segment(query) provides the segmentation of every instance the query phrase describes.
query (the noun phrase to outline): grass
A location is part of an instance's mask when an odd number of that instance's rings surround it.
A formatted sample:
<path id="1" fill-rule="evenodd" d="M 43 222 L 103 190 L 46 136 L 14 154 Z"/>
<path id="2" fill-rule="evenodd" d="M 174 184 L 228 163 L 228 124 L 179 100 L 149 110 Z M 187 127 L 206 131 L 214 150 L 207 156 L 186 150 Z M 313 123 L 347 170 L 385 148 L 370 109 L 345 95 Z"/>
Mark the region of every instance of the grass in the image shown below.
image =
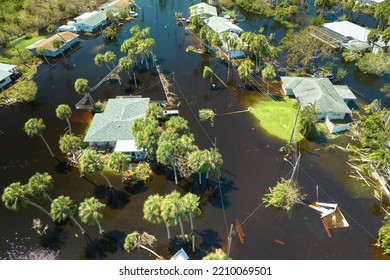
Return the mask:
<path id="1" fill-rule="evenodd" d="M 286 141 L 289 141 L 293 127 L 294 123 L 295 116 L 297 112 L 297 108 L 295 102 L 287 98 L 278 101 L 268 100 L 261 99 L 256 101 L 251 107 L 252 107 L 251 113 L 255 115 L 256 118 L 260 120 L 260 126 L 262 127 L 271 135 Z M 303 137 L 296 128 L 294 135 L 293 141 L 300 141 Z"/>
<path id="2" fill-rule="evenodd" d="M 20 37 L 11 41 L 10 42 L 10 43 L 13 48 L 7 48 L 4 52 L 3 54 L 6 56 L 14 56 L 18 55 L 16 49 L 20 49 L 18 50 L 24 49 L 28 46 L 42 39 L 47 38 L 44 36 L 34 36 L 30 38 L 26 38 L 26 36 L 21 36 L 23 37 Z"/>

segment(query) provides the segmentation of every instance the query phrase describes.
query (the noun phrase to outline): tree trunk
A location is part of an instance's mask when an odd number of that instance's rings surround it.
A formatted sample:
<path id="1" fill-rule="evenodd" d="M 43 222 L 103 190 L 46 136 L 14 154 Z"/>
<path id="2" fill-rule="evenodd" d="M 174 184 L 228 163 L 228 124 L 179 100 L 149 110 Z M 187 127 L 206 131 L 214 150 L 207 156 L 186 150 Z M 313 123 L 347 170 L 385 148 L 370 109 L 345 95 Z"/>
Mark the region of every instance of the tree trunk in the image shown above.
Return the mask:
<path id="1" fill-rule="evenodd" d="M 134 71 L 133 76 L 134 74 L 134 80 L 135 86 L 137 89 L 137 86 L 136 75 Z"/>
<path id="2" fill-rule="evenodd" d="M 63 52 L 61 50 L 61 53 L 64 59 L 66 64 L 68 64 L 68 62 Z"/>
<path id="3" fill-rule="evenodd" d="M 199 184 L 201 185 L 202 184 L 201 179 L 201 172 L 197 173 L 199 174 Z"/>
<path id="4" fill-rule="evenodd" d="M 102 172 L 99 172 L 100 175 L 106 180 L 109 185 L 110 189 L 113 189 L 113 187 L 110 181 L 106 175 Z"/>
<path id="5" fill-rule="evenodd" d="M 140 249 L 141 248 L 151 253 L 155 256 L 161 260 L 163 260 L 165 259 L 161 256 L 157 254 L 157 253 L 143 245 L 140 245 Z"/>
<path id="6" fill-rule="evenodd" d="M 182 220 L 180 216 L 178 216 L 178 219 L 181 231 L 181 237 L 184 239 L 185 238 L 183 225 Z"/>
<path id="7" fill-rule="evenodd" d="M 43 55 L 45 60 L 47 63 L 48 64 L 50 65 L 50 63 L 45 55 Z"/>
<path id="8" fill-rule="evenodd" d="M 189 212 L 190 221 L 191 227 L 191 231 L 195 230 L 194 229 L 193 219 L 192 214 L 193 213 Z"/>
<path id="9" fill-rule="evenodd" d="M 29 200 L 28 199 L 27 203 L 32 206 L 33 206 L 47 214 L 51 219 L 53 219 L 50 213 L 45 209 L 41 206 Z"/>
<path id="10" fill-rule="evenodd" d="M 95 220 L 97 224 L 99 229 L 99 233 L 102 234 L 104 233 L 104 231 L 101 226 L 100 223 L 96 218 Z"/>
<path id="11" fill-rule="evenodd" d="M 168 239 L 169 241 L 171 238 L 169 227 L 168 223 L 164 221 L 164 223 L 166 227 Z"/>
<path id="12" fill-rule="evenodd" d="M 45 139 L 41 133 L 40 135 L 39 135 L 46 145 L 52 157 L 54 157 L 54 155 L 50 147 Z"/>
<path id="13" fill-rule="evenodd" d="M 82 234 L 85 234 L 85 231 L 80 224 L 81 223 L 78 223 L 76 219 L 72 216 L 72 217 L 69 218 L 80 228 L 78 229 L 80 229 Z"/>
<path id="14" fill-rule="evenodd" d="M 174 171 L 175 183 L 177 186 L 178 182 L 177 174 L 176 170 L 175 163 L 172 164 Z"/>
<path id="15" fill-rule="evenodd" d="M 70 134 L 72 134 L 71 129 L 71 125 L 69 119 L 70 118 L 66 118 L 66 120 L 68 124 Z"/>
<path id="16" fill-rule="evenodd" d="M 129 77 L 129 81 L 130 80 L 132 79 L 130 73 L 130 71 L 128 70 L 126 71 Z"/>
<path id="17" fill-rule="evenodd" d="M 47 193 L 45 193 L 46 197 L 50 202 L 51 204 L 53 201 L 53 200 L 49 194 Z"/>

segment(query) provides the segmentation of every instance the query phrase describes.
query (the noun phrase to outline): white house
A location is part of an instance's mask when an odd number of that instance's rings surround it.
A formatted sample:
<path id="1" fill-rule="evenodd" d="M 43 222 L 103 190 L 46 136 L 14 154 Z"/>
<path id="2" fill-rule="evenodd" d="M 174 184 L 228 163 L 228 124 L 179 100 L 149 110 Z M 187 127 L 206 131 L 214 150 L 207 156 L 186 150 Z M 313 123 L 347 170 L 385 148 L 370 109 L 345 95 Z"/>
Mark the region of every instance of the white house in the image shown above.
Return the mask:
<path id="1" fill-rule="evenodd" d="M 74 26 L 77 32 L 78 31 L 89 32 L 93 32 L 98 28 L 103 26 L 107 23 L 106 10 L 102 10 L 104 11 L 98 11 L 88 12 L 81 15 L 75 18 L 75 21 Z"/>
<path id="2" fill-rule="evenodd" d="M 232 32 L 237 34 L 238 35 L 243 31 L 241 28 L 224 17 L 213 16 L 208 18 L 204 19 L 205 24 L 211 28 L 211 29 L 220 34 L 224 33 L 225 32 Z"/>
<path id="3" fill-rule="evenodd" d="M 138 159 L 145 158 L 147 154 L 137 148 L 130 128 L 132 123 L 137 119 L 144 117 L 150 101 L 150 98 L 117 98 L 113 99 L 109 99 L 103 113 L 96 113 L 89 127 L 86 135 L 84 139 L 93 149 L 112 149 L 115 151 L 126 153 L 131 159 Z"/>
<path id="4" fill-rule="evenodd" d="M 50 57 L 55 57 L 59 55 L 70 48 L 74 45 L 79 42 L 79 35 L 71 32 L 60 32 L 46 39 L 43 39 L 27 47 L 28 50 L 32 51 L 36 51 L 37 48 L 42 47 L 45 49 L 44 55 Z M 59 48 L 55 48 L 52 42 L 56 40 L 60 41 L 63 43 L 62 44 Z"/>
<path id="5" fill-rule="evenodd" d="M 16 79 L 18 73 L 16 70 L 17 65 L 6 64 L 0 63 L 0 87 L 1 89 L 9 84 L 14 80 Z"/>
<path id="6" fill-rule="evenodd" d="M 318 119 L 323 119 L 328 118 L 329 120 L 338 119 L 344 119 L 345 115 L 352 113 L 347 104 L 348 101 L 358 99 L 347 86 L 339 85 L 333 85 L 328 78 L 297 77 L 281 77 L 284 94 L 288 96 L 295 96 L 302 107 L 310 105 L 314 105 L 316 110 Z"/>
<path id="7" fill-rule="evenodd" d="M 189 10 L 190 18 L 194 16 L 200 16 L 201 19 L 205 19 L 214 16 L 218 16 L 216 7 L 213 6 L 205 3 L 199 3 L 189 7 Z"/>

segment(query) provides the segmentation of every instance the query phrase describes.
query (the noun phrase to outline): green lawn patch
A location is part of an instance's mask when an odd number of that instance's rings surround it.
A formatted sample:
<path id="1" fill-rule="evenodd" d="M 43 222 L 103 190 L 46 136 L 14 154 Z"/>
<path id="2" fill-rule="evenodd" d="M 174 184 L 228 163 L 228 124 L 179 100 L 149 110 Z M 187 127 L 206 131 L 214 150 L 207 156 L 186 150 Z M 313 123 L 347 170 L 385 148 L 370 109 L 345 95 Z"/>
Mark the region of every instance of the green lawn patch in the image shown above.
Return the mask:
<path id="1" fill-rule="evenodd" d="M 20 49 L 18 50 L 24 49 L 28 46 L 42 39 L 47 38 L 44 36 L 35 36 L 26 38 L 26 36 L 21 36 L 23 37 L 20 37 L 11 41 L 10 43 L 13 48 L 7 48 L 4 52 L 3 54 L 6 56 L 14 56 L 18 54 L 16 49 Z"/>
<path id="2" fill-rule="evenodd" d="M 250 112 L 255 115 L 260 121 L 260 126 L 263 128 L 271 135 L 286 141 L 289 141 L 293 127 L 294 123 L 295 116 L 297 112 L 297 107 L 294 101 L 287 98 L 277 101 L 271 100 L 259 99 L 250 107 L 254 108 Z M 296 128 L 294 135 L 293 141 L 300 141 L 303 137 Z"/>

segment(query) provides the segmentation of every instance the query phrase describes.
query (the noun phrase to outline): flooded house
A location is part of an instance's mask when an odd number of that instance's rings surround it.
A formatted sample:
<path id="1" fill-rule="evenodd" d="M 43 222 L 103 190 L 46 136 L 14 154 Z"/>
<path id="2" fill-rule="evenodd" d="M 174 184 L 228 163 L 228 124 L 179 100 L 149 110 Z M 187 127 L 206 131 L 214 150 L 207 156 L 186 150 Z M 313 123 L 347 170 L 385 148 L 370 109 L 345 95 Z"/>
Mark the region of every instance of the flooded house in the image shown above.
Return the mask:
<path id="1" fill-rule="evenodd" d="M 116 98 L 108 100 L 106 107 L 103 113 L 95 113 L 83 142 L 88 142 L 92 149 L 99 150 L 121 152 L 125 153 L 132 159 L 137 160 L 146 158 L 147 153 L 138 149 L 136 145 L 130 128 L 133 122 L 137 119 L 144 117 L 150 101 L 150 98 Z"/>
<path id="2" fill-rule="evenodd" d="M 43 39 L 27 47 L 28 50 L 32 51 L 36 51 L 39 47 L 43 47 L 45 50 L 44 55 L 50 57 L 55 57 L 59 55 L 70 48 L 74 45 L 79 42 L 79 35 L 71 32 L 61 32 L 54 35 L 46 39 Z M 54 44 L 52 43 L 56 41 L 60 41 L 62 44 L 58 47 Z"/>
<path id="3" fill-rule="evenodd" d="M 18 74 L 18 73 L 16 70 L 17 65 L 8 64 L 0 63 L 0 89 L 2 89 L 6 86 L 10 84 L 14 80 L 15 80 Z"/>

